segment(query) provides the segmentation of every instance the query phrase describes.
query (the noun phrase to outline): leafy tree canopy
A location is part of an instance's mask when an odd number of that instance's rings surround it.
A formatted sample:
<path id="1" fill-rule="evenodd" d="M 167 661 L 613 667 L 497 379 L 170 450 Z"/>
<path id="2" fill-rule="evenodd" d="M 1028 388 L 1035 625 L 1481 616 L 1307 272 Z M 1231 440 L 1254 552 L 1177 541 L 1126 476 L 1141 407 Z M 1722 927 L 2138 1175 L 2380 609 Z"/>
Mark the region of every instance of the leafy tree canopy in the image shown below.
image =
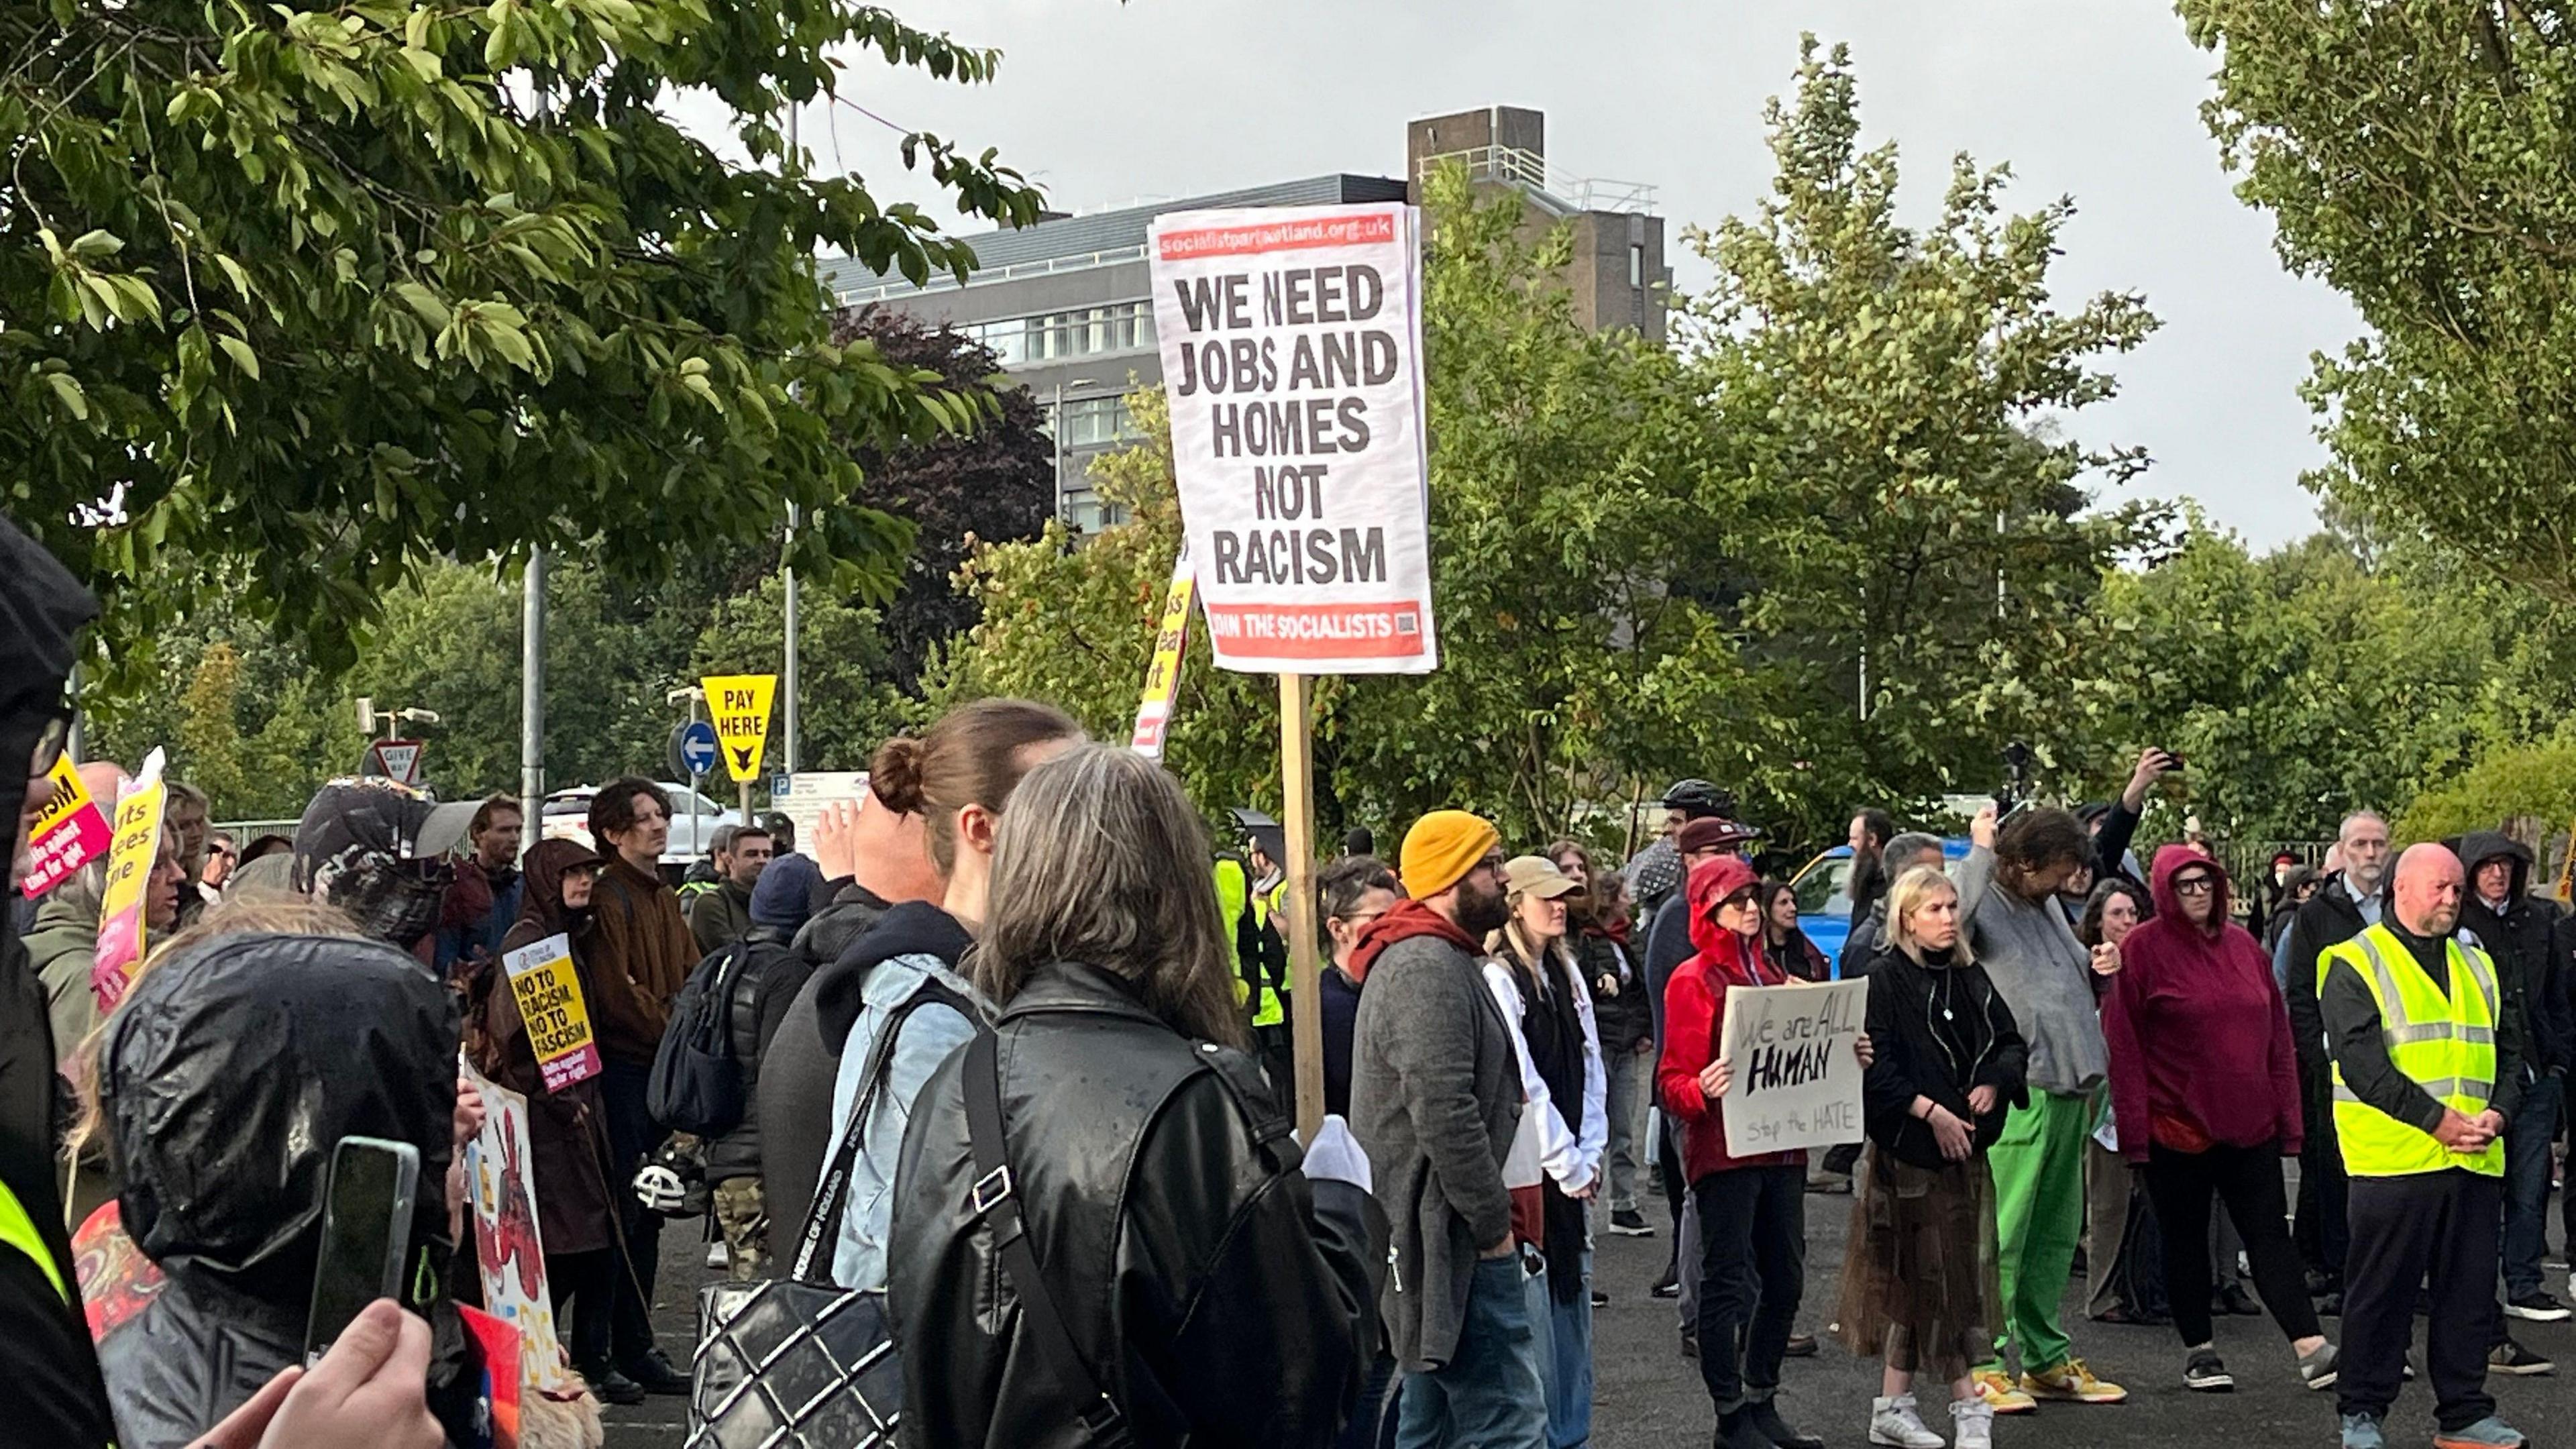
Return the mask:
<path id="1" fill-rule="evenodd" d="M 351 662 L 355 626 L 433 558 L 518 557 L 529 547 L 590 543 L 619 580 L 659 579 L 672 549 L 756 538 L 794 501 L 808 509 L 798 563 L 870 598 L 891 597 L 907 530 L 883 510 L 845 503 L 860 479 L 848 442 L 883 448 L 969 423 L 987 404 L 857 342 L 833 344 L 809 260 L 823 246 L 915 280 L 968 268 L 971 253 L 913 205 L 881 205 L 860 178 L 807 176 L 776 126 L 784 106 L 833 91 L 835 45 L 967 83 L 988 79 L 999 59 L 846 0 L 707 5 L 700 0 L 297 0 L 33 0 L 0 8 L 0 133 L 11 137 L 9 183 L 0 193 L 0 450 L 13 460 L 7 507 L 107 597 L 111 615 L 95 649 L 114 686 L 138 685 L 130 642 L 170 622 L 189 601 L 177 564 L 234 561 L 241 608 L 301 635 L 327 668 Z M 1034 219 L 1038 195 L 993 159 L 920 135 L 903 145 L 965 213 L 1012 223 Z M 667 119 L 665 98 L 680 89 L 715 97 L 754 164 L 738 169 Z"/>
<path id="2" fill-rule="evenodd" d="M 2511 0 L 2319 6 L 2310 0 L 2180 0 L 2192 39 L 2218 55 L 2217 94 L 2203 111 L 2246 200 L 2272 214 L 2283 261 L 2345 292 L 2373 330 L 2338 357 L 2318 357 L 2307 391 L 2334 459 L 2308 483 L 2396 531 L 2437 538 L 2513 580 L 2576 601 L 2576 264 L 2576 149 L 2569 146 L 2568 117 L 2576 111 L 2576 12 L 2557 0 Z"/>

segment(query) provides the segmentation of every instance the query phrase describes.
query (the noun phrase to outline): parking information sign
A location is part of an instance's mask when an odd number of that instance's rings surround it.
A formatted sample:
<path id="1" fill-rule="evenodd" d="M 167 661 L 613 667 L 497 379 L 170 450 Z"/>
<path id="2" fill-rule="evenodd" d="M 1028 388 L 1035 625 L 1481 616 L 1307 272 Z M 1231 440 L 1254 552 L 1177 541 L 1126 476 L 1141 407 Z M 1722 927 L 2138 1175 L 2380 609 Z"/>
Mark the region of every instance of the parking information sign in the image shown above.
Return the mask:
<path id="1" fill-rule="evenodd" d="M 731 779 L 740 784 L 758 780 L 775 691 L 776 675 L 755 675 L 706 677 L 701 681 L 720 747 L 721 757 Z"/>
<path id="2" fill-rule="evenodd" d="M 1150 253 L 1157 327 L 1188 555 L 1195 565 L 1215 663 L 1233 671 L 1291 673 L 1426 673 L 1437 666 L 1429 558 L 1417 212 L 1403 203 L 1341 207 L 1228 209 L 1166 213 L 1153 224 Z"/>

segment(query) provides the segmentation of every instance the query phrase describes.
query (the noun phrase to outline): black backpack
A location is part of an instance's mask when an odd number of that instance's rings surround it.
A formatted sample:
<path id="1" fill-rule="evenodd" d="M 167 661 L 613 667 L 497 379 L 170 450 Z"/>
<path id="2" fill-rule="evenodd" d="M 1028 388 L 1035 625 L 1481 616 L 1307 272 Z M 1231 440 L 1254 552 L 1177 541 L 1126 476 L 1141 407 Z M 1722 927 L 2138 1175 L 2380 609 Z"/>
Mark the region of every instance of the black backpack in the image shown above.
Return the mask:
<path id="1" fill-rule="evenodd" d="M 744 1072 L 735 1052 L 732 1025 L 732 1002 L 736 978 L 754 956 L 749 943 L 737 941 L 708 956 L 695 968 L 673 1004 L 670 1019 L 650 1073 L 647 1106 L 653 1120 L 666 1129 L 712 1138 L 731 1131 L 742 1123 L 746 1110 Z"/>

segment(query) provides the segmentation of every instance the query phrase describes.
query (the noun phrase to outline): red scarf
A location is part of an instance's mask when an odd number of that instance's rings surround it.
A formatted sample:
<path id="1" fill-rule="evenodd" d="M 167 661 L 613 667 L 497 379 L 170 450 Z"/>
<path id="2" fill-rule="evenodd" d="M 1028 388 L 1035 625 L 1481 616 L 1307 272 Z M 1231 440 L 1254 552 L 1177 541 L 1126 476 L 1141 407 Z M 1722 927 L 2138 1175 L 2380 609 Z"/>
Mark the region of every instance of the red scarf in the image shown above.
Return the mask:
<path id="1" fill-rule="evenodd" d="M 1362 929 L 1345 970 L 1355 983 L 1363 983 L 1378 956 L 1397 941 L 1431 935 L 1446 940 L 1472 956 L 1482 954 L 1483 946 L 1449 919 L 1416 900 L 1406 899 Z"/>

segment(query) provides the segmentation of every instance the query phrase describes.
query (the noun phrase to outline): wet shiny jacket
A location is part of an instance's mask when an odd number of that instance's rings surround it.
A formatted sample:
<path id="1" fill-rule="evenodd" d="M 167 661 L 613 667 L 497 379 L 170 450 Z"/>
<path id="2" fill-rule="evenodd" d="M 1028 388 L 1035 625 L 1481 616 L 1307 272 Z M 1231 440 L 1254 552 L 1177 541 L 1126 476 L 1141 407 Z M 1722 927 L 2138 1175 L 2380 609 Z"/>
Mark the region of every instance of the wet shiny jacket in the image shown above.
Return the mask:
<path id="1" fill-rule="evenodd" d="M 1136 1445 L 1329 1445 L 1353 1407 L 1379 1332 L 1376 1308 L 1387 1242 L 1384 1217 L 1357 1187 L 1305 1178 L 1301 1153 L 1248 1055 L 1184 1038 L 1148 1011 L 1117 976 L 1088 967 L 1065 964 L 1044 969 L 998 1016 L 1001 1109 L 1020 1210 L 1051 1295 L 1085 1361 L 1119 1401 Z M 889 1308 L 905 1367 L 906 1443 L 1048 1449 L 1094 1442 L 1079 1420 L 1088 1394 L 1053 1382 L 985 1225 L 968 1204 L 975 1172 L 958 1051 L 925 1084 L 904 1137 L 891 1227 Z"/>

